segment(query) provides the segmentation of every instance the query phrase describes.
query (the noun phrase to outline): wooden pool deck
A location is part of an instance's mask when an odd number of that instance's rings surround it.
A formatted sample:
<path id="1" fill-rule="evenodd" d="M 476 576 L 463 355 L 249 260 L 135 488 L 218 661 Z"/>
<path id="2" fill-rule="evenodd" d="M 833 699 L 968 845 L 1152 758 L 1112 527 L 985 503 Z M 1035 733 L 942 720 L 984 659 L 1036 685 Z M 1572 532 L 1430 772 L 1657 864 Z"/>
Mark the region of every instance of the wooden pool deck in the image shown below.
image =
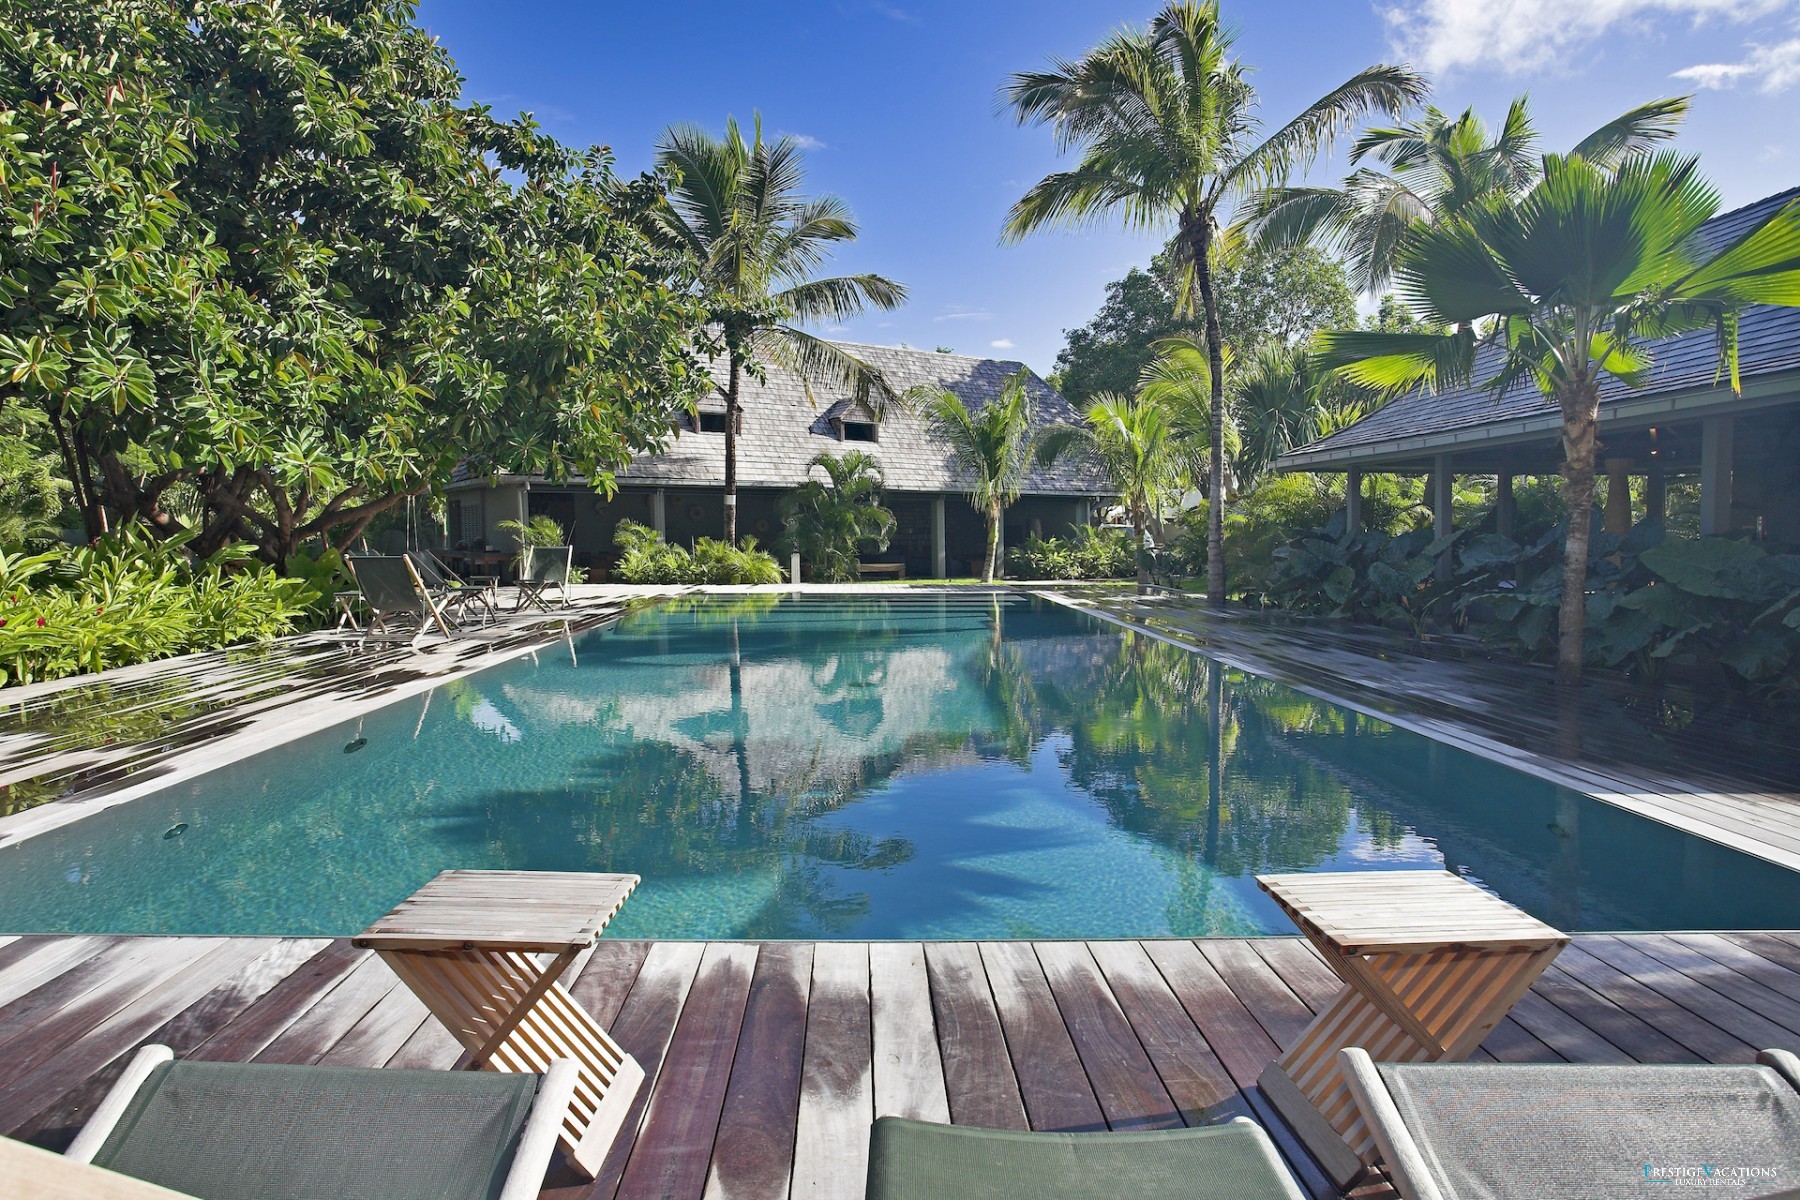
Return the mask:
<path id="1" fill-rule="evenodd" d="M 1337 1196 L 1257 1094 L 1254 1079 L 1337 989 L 1334 978 L 1303 940 L 1275 938 L 1081 942 L 789 943 L 603 941 L 580 970 L 573 991 L 645 1067 L 650 1080 L 598 1180 L 588 1185 L 556 1169 L 542 1195 L 562 1200 L 854 1200 L 862 1195 L 868 1125 L 876 1114 L 899 1114 L 992 1127 L 1085 1130 L 1174 1127 L 1246 1112 L 1267 1124 L 1312 1196 Z M 138 1044 L 161 1041 L 187 1058 L 447 1069 L 459 1049 L 379 959 L 338 939 L 59 937 L 0 938 L 0 1132 L 60 1150 Z M 1800 1050 L 1800 932 L 1767 933 L 1579 935 L 1478 1053 L 1500 1061 L 1745 1062 L 1764 1046 Z"/>
<path id="2" fill-rule="evenodd" d="M 1118 590 L 1070 586 L 1043 593 L 1197 650 L 1232 666 L 1260 675 L 1789 869 L 1800 870 L 1800 714 L 1758 709 L 1724 692 L 1694 686 L 1653 691 L 1634 687 L 1615 674 L 1594 671 L 1573 700 L 1556 689 L 1549 667 L 1493 658 L 1472 638 L 1439 638 L 1422 642 L 1395 631 L 1345 622 L 1242 609 L 1210 610 L 1198 596 L 1166 594 L 1142 597 Z"/>

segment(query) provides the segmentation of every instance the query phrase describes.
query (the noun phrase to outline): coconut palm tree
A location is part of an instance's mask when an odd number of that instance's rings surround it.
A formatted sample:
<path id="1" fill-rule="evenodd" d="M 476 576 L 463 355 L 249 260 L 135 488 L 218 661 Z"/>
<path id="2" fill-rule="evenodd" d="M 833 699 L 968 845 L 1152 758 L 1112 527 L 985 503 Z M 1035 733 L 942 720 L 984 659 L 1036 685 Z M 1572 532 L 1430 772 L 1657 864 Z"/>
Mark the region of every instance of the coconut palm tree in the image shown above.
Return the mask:
<path id="1" fill-rule="evenodd" d="M 1276 248 L 1314 240 L 1346 256 L 1353 286 L 1364 292 L 1379 292 L 1389 284 L 1399 251 L 1414 227 L 1457 215 L 1474 202 L 1496 195 L 1519 197 L 1535 183 L 1540 171 L 1539 134 L 1531 115 L 1528 97 L 1515 98 L 1500 126 L 1492 132 L 1471 108 L 1454 117 L 1430 106 L 1415 120 L 1366 130 L 1355 139 L 1350 156 L 1353 167 L 1369 158 L 1387 166 L 1386 172 L 1363 166 L 1350 173 L 1339 187 L 1281 186 L 1263 189 L 1249 199 L 1238 225 L 1257 244 Z M 1608 169 L 1675 136 L 1689 108 L 1689 96 L 1659 99 L 1631 109 L 1585 136 L 1571 153 Z"/>
<path id="2" fill-rule="evenodd" d="M 1574 156 L 1545 158 L 1540 179 L 1522 198 L 1488 197 L 1452 218 L 1416 230 L 1399 253 L 1394 274 L 1399 292 L 1438 333 L 1327 332 L 1315 340 L 1321 366 L 1339 369 L 1355 383 L 1383 390 L 1451 386 L 1473 380 L 1480 366 L 1493 372 L 1483 385 L 1497 392 L 1529 381 L 1558 405 L 1562 422 L 1563 494 L 1569 515 L 1559 616 L 1557 682 L 1571 687 L 1581 680 L 1600 386 L 1608 376 L 1637 387 L 1651 363 L 1644 339 L 1709 327 L 1718 330 L 1722 371 L 1738 389 L 1736 330 L 1740 308 L 1758 303 L 1800 306 L 1800 202 L 1793 202 L 1721 247 L 1708 248 L 1696 234 L 1720 208 L 1719 194 L 1699 175 L 1697 158 L 1665 154 L 1633 156 L 1608 169 Z M 1478 359 L 1476 327 L 1491 324 L 1494 332 Z"/>
<path id="3" fill-rule="evenodd" d="M 853 240 L 858 232 L 842 200 L 834 196 L 804 197 L 801 147 L 792 136 L 765 142 L 759 117 L 749 143 L 734 120 L 728 120 L 723 138 L 691 125 L 672 126 L 659 138 L 657 164 L 675 174 L 667 203 L 652 216 L 656 231 L 699 263 L 699 284 L 717 349 L 726 358 L 724 540 L 736 541 L 737 454 L 743 374 L 772 365 L 795 372 L 806 387 L 831 386 L 848 390 L 856 399 L 879 408 L 896 398 L 880 372 L 839 346 L 797 328 L 795 323 L 845 320 L 871 307 L 890 311 L 905 302 L 905 287 L 874 273 L 814 279 L 831 246 Z"/>
<path id="4" fill-rule="evenodd" d="M 1026 475 L 1034 463 L 1038 438 L 1034 428 L 1034 407 L 1027 387 L 1028 372 L 1020 371 L 1007 379 L 996 397 L 972 411 L 959 396 L 949 390 L 917 396 L 936 436 L 949 448 L 951 466 L 964 477 L 964 490 L 973 506 L 984 515 L 987 529 L 986 549 L 981 569 L 982 582 L 991 582 L 998 571 L 1001 521 L 1004 508 L 1018 498 Z"/>
<path id="5" fill-rule="evenodd" d="M 1014 75 L 1003 94 L 1021 124 L 1049 124 L 1061 148 L 1080 152 L 1075 167 L 1040 180 L 1010 209 L 1005 235 L 1015 239 L 1049 225 L 1091 221 L 1115 213 L 1135 228 L 1175 225 L 1174 256 L 1183 310 L 1203 315 L 1216 421 L 1223 422 L 1223 351 L 1212 272 L 1222 209 L 1259 188 L 1279 183 L 1330 145 L 1335 136 L 1375 112 L 1398 113 L 1424 97 L 1427 86 L 1408 67 L 1372 66 L 1339 85 L 1265 138 L 1244 66 L 1231 57 L 1232 36 L 1221 23 L 1216 0 L 1175 0 L 1145 27 L 1120 30 L 1076 62 L 1056 61 L 1048 70 Z M 1225 600 L 1221 503 L 1209 505 L 1208 595 L 1215 604 Z M 1223 424 L 1212 436 L 1212 479 L 1223 478 Z"/>
<path id="6" fill-rule="evenodd" d="M 867 542 L 885 551 L 895 528 L 893 513 L 879 503 L 883 479 L 879 461 L 865 451 L 853 450 L 839 456 L 823 450 L 809 462 L 809 479 L 783 499 L 787 544 L 812 566 L 814 580 L 829 582 L 854 582 L 859 578 L 858 551 Z M 810 476 L 814 466 L 826 475 L 824 482 Z"/>
<path id="7" fill-rule="evenodd" d="M 1047 465 L 1068 452 L 1082 453 L 1094 461 L 1114 484 L 1133 530 L 1137 585 L 1142 592 L 1152 582 L 1143 549 L 1146 530 L 1154 523 L 1180 483 L 1179 458 L 1176 448 L 1171 407 L 1141 394 L 1129 397 L 1102 393 L 1082 415 L 1081 425 L 1060 424 L 1049 427 L 1037 443 L 1036 458 L 1040 465 Z"/>

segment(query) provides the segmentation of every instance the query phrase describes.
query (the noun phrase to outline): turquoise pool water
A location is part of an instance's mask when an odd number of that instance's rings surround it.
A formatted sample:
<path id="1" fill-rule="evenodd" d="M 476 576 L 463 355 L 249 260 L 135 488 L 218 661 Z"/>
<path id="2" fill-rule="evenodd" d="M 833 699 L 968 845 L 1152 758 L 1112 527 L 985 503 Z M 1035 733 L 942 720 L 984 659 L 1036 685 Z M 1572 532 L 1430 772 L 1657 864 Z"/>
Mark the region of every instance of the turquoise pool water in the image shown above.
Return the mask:
<path id="1" fill-rule="evenodd" d="M 645 879 L 612 928 L 614 936 L 681 938 L 958 938 L 1243 935 L 1292 931 L 1252 881 L 1256 872 L 1450 867 L 1566 930 L 1789 927 L 1800 910 L 1800 876 L 1051 603 L 981 597 L 778 599 L 771 595 L 671 603 L 0 852 L 0 930 L 15 932 L 352 934 L 444 867 L 633 871 Z"/>

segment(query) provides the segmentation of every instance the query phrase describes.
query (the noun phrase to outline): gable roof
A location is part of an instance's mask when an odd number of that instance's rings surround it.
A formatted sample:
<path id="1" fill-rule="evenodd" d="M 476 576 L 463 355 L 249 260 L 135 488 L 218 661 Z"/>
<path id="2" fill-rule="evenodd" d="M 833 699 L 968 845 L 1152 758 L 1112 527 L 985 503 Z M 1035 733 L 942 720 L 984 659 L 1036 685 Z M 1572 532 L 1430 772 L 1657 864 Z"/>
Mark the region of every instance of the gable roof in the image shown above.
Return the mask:
<path id="1" fill-rule="evenodd" d="M 1556 418 L 1556 406 L 1527 380 L 1498 395 L 1479 385 L 1498 371 L 1500 348 L 1487 346 L 1478 351 L 1472 384 L 1433 392 L 1425 388 L 1398 397 L 1351 426 L 1282 455 L 1277 469 L 1314 469 L 1356 465 L 1369 459 L 1415 457 L 1451 441 L 1460 445 L 1519 432 L 1524 426 Z M 1710 330 L 1698 330 L 1645 343 L 1653 359 L 1646 383 L 1633 389 L 1614 377 L 1606 377 L 1601 384 L 1601 421 L 1617 413 L 1620 400 L 1636 401 L 1691 392 L 1708 393 L 1722 403 L 1732 399 L 1728 383 L 1718 377 L 1719 357 L 1717 338 Z M 1747 394 L 1753 381 L 1800 370 L 1800 308 L 1758 305 L 1745 310 L 1740 319 L 1740 372 Z M 1714 251 L 1787 204 L 1800 199 L 1799 186 L 1719 216 L 1706 223 L 1698 235 L 1703 248 Z"/>
<path id="2" fill-rule="evenodd" d="M 810 393 L 796 374 L 771 366 L 762 385 L 746 376 L 742 381 L 743 428 L 737 441 L 739 486 L 792 488 L 805 481 L 814 455 L 860 450 L 880 459 L 888 491 L 960 491 L 964 481 L 923 415 L 894 408 L 879 422 L 879 442 L 837 441 L 832 419 L 866 420 L 869 415 L 840 390 L 815 386 Z M 1022 363 L 913 349 L 836 342 L 882 373 L 897 393 L 924 386 L 952 391 L 976 412 L 997 396 L 1008 377 L 1027 369 Z M 723 486 L 723 434 L 683 430 L 664 454 L 639 456 L 617 476 L 621 484 L 656 484 L 674 486 Z M 1095 496 L 1112 493 L 1113 487 L 1094 465 L 1071 457 L 1029 473 L 1022 494 Z M 1045 382 L 1028 372 L 1027 383 L 1037 426 L 1080 419 L 1072 405 Z M 723 397 L 715 392 L 700 402 L 702 412 L 723 411 Z M 712 365 L 715 378 L 723 384 L 723 360 Z"/>

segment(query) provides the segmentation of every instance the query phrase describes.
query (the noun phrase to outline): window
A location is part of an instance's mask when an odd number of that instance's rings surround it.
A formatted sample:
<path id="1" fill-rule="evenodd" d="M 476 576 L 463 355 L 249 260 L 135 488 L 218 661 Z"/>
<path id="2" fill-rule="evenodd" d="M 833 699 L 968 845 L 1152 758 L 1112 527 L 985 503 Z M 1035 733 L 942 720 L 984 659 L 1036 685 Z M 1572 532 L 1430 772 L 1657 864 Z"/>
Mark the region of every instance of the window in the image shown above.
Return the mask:
<path id="1" fill-rule="evenodd" d="M 716 411 L 701 411 L 698 415 L 698 427 L 700 432 L 715 433 L 726 433 L 726 413 Z"/>
<path id="2" fill-rule="evenodd" d="M 845 421 L 842 426 L 843 430 L 842 440 L 860 442 L 875 443 L 879 441 L 878 426 L 875 422 Z"/>

